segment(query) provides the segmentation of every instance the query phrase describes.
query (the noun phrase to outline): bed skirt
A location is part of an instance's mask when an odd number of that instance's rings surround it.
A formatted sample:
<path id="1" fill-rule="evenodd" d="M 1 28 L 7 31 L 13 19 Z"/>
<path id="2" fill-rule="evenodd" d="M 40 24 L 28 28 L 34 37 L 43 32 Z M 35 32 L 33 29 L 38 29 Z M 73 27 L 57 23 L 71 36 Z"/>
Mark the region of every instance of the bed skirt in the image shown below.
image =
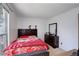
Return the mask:
<path id="1" fill-rule="evenodd" d="M 49 52 L 46 50 L 42 50 L 44 51 L 37 51 L 29 53 L 19 54 L 14 56 L 49 56 Z"/>

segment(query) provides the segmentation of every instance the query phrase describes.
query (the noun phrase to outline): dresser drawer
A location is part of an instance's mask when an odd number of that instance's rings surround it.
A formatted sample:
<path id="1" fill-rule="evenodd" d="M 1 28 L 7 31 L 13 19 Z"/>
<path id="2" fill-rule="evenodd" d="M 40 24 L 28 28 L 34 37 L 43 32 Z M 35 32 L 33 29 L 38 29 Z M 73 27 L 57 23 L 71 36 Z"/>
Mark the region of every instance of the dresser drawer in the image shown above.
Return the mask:
<path id="1" fill-rule="evenodd" d="M 45 42 L 54 48 L 58 48 L 59 46 L 59 37 L 57 36 L 49 35 L 45 35 Z"/>

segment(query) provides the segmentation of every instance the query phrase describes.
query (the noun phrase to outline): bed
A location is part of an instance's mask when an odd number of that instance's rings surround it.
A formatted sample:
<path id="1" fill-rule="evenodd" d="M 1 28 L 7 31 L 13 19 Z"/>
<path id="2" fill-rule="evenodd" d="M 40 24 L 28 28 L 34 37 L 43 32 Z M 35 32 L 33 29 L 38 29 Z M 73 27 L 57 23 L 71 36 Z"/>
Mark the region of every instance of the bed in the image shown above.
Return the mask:
<path id="1" fill-rule="evenodd" d="M 18 29 L 18 38 L 12 42 L 11 43 L 4 51 L 4 55 L 11 56 L 49 56 L 48 47 L 48 45 L 39 38 L 36 36 L 38 36 L 37 33 L 37 29 Z"/>

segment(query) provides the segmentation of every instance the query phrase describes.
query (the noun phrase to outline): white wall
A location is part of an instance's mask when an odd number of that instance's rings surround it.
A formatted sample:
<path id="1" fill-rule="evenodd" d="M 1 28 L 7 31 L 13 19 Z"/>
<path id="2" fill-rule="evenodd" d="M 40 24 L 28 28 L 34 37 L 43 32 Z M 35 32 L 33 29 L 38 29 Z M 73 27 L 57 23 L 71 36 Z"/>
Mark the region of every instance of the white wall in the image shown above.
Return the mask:
<path id="1" fill-rule="evenodd" d="M 53 23 L 57 22 L 58 24 L 58 30 L 59 40 L 59 44 L 60 48 L 64 49 L 65 50 L 70 50 L 76 48 L 77 50 L 78 46 L 78 18 L 79 8 L 74 8 L 74 9 L 64 13 L 55 17 L 49 19 L 51 20 L 48 20 L 48 25 L 49 23 Z M 61 41 L 63 43 L 61 46 Z"/>
<path id="2" fill-rule="evenodd" d="M 79 13 L 78 15 L 78 50 L 79 48 Z"/>
<path id="3" fill-rule="evenodd" d="M 10 42 L 16 39 L 17 37 L 17 18 L 15 14 L 11 12 L 9 16 L 10 17 L 9 20 L 10 18 L 9 23 L 9 36 Z"/>
<path id="4" fill-rule="evenodd" d="M 34 18 L 18 18 L 17 25 L 17 30 L 18 28 L 27 29 L 29 25 L 33 25 L 30 27 L 35 28 L 35 25 L 37 25 L 38 33 L 38 37 L 42 39 L 44 39 L 44 34 L 46 31 L 46 25 L 47 21 L 46 23 L 47 20 L 46 19 Z"/>

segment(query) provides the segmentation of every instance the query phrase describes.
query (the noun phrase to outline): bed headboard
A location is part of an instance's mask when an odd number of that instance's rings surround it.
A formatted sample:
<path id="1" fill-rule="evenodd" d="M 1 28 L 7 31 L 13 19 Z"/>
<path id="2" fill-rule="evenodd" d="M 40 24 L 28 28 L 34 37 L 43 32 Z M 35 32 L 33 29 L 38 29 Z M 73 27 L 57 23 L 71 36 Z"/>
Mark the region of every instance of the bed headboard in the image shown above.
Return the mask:
<path id="1" fill-rule="evenodd" d="M 25 35 L 29 36 L 33 35 L 37 36 L 37 29 L 18 29 L 18 37 Z"/>

